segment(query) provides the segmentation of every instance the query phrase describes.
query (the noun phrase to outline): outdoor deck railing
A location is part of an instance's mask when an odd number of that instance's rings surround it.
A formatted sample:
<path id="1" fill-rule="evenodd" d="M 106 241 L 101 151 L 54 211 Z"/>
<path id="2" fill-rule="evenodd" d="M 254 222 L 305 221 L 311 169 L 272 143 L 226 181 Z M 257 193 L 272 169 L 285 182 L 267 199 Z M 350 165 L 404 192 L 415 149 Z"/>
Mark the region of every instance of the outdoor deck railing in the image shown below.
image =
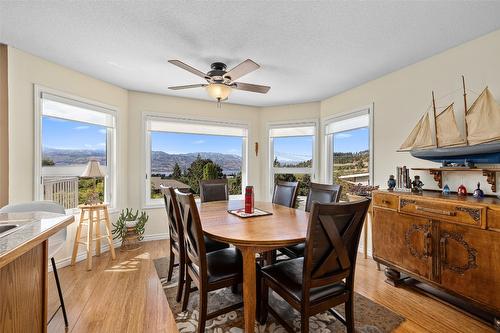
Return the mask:
<path id="1" fill-rule="evenodd" d="M 43 191 L 45 200 L 51 200 L 56 202 L 60 204 L 66 208 L 64 209 L 70 209 L 74 208 L 78 206 L 78 177 L 43 177 Z"/>

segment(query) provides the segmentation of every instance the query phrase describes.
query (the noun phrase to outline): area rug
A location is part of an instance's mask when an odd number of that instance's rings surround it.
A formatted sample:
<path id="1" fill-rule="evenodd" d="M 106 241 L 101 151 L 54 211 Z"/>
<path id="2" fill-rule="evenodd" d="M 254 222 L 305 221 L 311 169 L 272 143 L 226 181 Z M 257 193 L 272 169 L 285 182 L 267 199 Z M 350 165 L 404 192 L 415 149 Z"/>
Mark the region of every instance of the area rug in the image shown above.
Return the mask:
<path id="1" fill-rule="evenodd" d="M 178 267 L 174 268 L 172 280 L 167 283 L 168 258 L 159 258 L 154 261 L 156 269 L 169 304 L 175 318 L 180 333 L 196 332 L 198 320 L 198 292 L 191 292 L 187 310 L 182 313 L 180 304 L 175 299 L 177 287 Z M 404 318 L 394 313 L 388 309 L 360 295 L 355 292 L 355 324 L 356 332 L 365 333 L 374 333 L 391 332 L 403 322 Z M 205 332 L 214 333 L 243 333 L 243 313 L 240 309 L 207 321 Z M 310 317 L 310 331 L 322 333 L 337 332 L 345 332 L 345 326 L 341 323 L 329 312 L 326 312 Z M 269 298 L 270 305 L 299 332 L 300 328 L 300 314 L 292 308 L 278 295 L 272 292 Z M 209 293 L 208 309 L 209 313 L 215 310 L 241 301 L 241 295 L 232 293 L 230 287 Z M 263 333 L 287 333 L 270 313 L 266 325 L 256 325 L 256 332 Z M 344 305 L 339 305 L 336 309 L 344 315 Z"/>

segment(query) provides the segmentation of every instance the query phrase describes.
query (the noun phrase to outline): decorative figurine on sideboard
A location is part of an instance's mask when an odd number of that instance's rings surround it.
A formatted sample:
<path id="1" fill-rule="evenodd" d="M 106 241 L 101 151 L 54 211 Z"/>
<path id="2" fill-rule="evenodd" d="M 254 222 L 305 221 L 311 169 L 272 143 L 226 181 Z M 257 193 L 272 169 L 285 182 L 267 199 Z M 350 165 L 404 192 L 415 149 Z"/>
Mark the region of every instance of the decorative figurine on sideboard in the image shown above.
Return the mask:
<path id="1" fill-rule="evenodd" d="M 467 196 L 467 190 L 465 186 L 466 185 L 461 184 L 458 188 L 457 193 L 460 196 Z"/>
<path id="2" fill-rule="evenodd" d="M 387 183 L 388 189 L 389 191 L 393 191 L 396 186 L 396 182 L 395 177 L 394 175 L 390 175 L 388 180 Z"/>
<path id="3" fill-rule="evenodd" d="M 446 183 L 442 190 L 442 194 L 445 195 L 450 195 L 451 191 L 449 186 Z"/>
<path id="4" fill-rule="evenodd" d="M 474 190 L 473 195 L 474 198 L 483 198 L 484 196 L 484 192 L 481 188 L 480 190 L 480 182 L 477 183 L 477 188 Z"/>
<path id="5" fill-rule="evenodd" d="M 414 179 L 411 183 L 412 187 L 412 192 L 417 193 L 421 193 L 423 192 L 423 188 L 424 184 L 420 179 L 420 176 L 416 175 L 415 174 Z"/>

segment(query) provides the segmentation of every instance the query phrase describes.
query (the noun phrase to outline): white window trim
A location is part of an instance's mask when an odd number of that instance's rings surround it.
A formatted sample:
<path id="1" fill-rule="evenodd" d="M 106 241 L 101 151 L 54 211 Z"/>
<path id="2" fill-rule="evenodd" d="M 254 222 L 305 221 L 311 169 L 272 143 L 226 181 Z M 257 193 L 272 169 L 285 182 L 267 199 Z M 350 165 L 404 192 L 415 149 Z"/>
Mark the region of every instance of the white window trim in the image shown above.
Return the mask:
<path id="1" fill-rule="evenodd" d="M 374 132 L 374 103 L 346 112 L 339 113 L 323 119 L 321 128 L 322 129 L 324 144 L 324 154 L 323 165 L 325 169 L 324 180 L 327 183 L 333 183 L 333 170 L 332 159 L 333 149 L 331 139 L 331 134 L 326 134 L 326 127 L 333 122 L 356 116 L 367 112 L 369 116 L 369 182 L 372 186 L 374 179 L 374 146 L 373 142 Z"/>
<path id="2" fill-rule="evenodd" d="M 318 181 L 319 171 L 319 139 L 319 120 L 315 118 L 311 119 L 303 119 L 291 121 L 268 122 L 267 125 L 268 149 L 268 173 L 269 175 L 266 188 L 267 187 L 270 198 L 272 198 L 274 187 L 274 175 L 277 174 L 287 173 L 298 174 L 311 174 L 311 181 Z M 277 168 L 273 167 L 274 155 L 274 149 L 273 138 L 269 136 L 272 128 L 277 128 L 300 127 L 303 126 L 314 126 L 315 129 L 313 137 L 313 159 L 311 168 Z"/>
<path id="3" fill-rule="evenodd" d="M 42 112 L 42 93 L 50 94 L 66 100 L 69 104 L 73 104 L 79 107 L 87 105 L 92 109 L 99 108 L 99 112 L 105 112 L 111 114 L 114 118 L 114 126 L 113 131 L 107 131 L 107 141 L 112 145 L 107 146 L 106 167 L 108 179 L 106 185 L 110 189 L 105 191 L 106 196 L 105 201 L 111 199 L 108 203 L 112 212 L 117 206 L 117 149 L 116 145 L 118 141 L 117 138 L 118 133 L 117 129 L 119 121 L 118 117 L 119 113 L 117 108 L 113 106 L 78 96 L 40 85 L 34 83 L 34 150 L 33 179 L 34 183 L 33 200 L 43 200 L 41 183 L 42 171 L 42 128 L 41 124 Z M 76 214 L 79 212 L 78 208 L 67 210 L 67 213 Z"/>
<path id="4" fill-rule="evenodd" d="M 147 127 L 147 120 L 154 120 L 172 122 L 183 122 L 199 124 L 204 124 L 208 123 L 214 125 L 232 127 L 243 128 L 247 130 L 247 136 L 242 139 L 242 195 L 231 195 L 230 199 L 243 199 L 243 190 L 248 183 L 248 139 L 251 135 L 249 122 L 230 122 L 216 121 L 209 118 L 197 117 L 190 118 L 183 115 L 170 114 L 154 112 L 142 112 L 142 150 L 141 154 L 142 158 L 142 168 L 144 177 L 141 181 L 141 195 L 142 209 L 164 208 L 164 203 L 162 199 L 151 199 L 150 195 L 151 181 L 151 139 L 150 132 Z"/>

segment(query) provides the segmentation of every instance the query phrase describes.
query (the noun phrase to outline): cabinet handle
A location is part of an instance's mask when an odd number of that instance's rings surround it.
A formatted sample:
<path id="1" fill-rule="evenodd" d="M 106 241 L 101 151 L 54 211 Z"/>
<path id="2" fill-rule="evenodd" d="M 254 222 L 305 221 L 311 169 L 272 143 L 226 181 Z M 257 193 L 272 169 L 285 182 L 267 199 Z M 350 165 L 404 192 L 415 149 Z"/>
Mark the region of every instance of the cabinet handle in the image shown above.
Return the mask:
<path id="1" fill-rule="evenodd" d="M 384 200 L 386 199 L 382 200 L 382 204 L 390 205 L 392 203 L 388 200 Z"/>
<path id="2" fill-rule="evenodd" d="M 440 260 L 443 265 L 444 265 L 448 264 L 446 262 L 447 253 L 446 255 L 446 243 L 447 239 L 445 237 L 441 237 L 440 240 Z"/>
<path id="3" fill-rule="evenodd" d="M 456 216 L 456 212 L 443 210 L 430 208 L 418 206 L 416 208 L 417 212 L 418 211 L 436 214 L 441 215 L 452 216 Z"/>
<path id="4" fill-rule="evenodd" d="M 426 256 L 431 256 L 431 240 L 432 236 L 431 232 L 428 231 L 424 233 L 424 251 Z"/>

